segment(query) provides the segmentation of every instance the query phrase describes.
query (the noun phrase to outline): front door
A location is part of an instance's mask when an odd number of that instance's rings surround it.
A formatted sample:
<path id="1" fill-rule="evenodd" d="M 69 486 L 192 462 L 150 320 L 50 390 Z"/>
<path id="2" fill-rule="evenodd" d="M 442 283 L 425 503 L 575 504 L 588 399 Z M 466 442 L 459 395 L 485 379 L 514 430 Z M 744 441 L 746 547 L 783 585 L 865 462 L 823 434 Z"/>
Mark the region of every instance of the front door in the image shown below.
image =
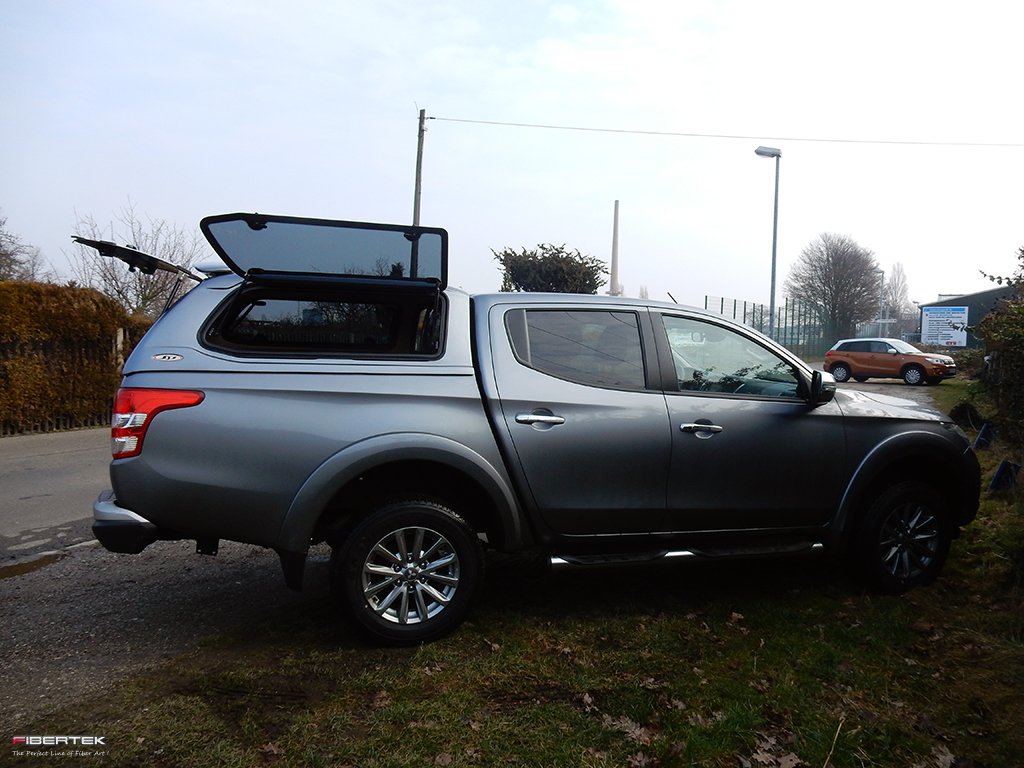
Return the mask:
<path id="1" fill-rule="evenodd" d="M 802 399 L 797 368 L 752 336 L 698 317 L 666 314 L 660 318 L 671 349 L 679 390 L 667 394 L 673 442 L 665 532 L 722 531 L 824 525 L 837 506 L 844 469 L 845 441 L 841 412 L 835 402 L 812 408 Z"/>

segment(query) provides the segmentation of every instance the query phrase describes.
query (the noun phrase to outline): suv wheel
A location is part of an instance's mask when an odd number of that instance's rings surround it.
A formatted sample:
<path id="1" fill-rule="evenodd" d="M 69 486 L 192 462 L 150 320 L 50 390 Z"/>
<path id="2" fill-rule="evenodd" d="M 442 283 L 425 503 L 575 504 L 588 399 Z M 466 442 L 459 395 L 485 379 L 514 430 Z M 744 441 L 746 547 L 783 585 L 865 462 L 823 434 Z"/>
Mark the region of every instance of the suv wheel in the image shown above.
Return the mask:
<path id="1" fill-rule="evenodd" d="M 905 383 L 909 385 L 917 385 L 924 384 L 925 380 L 925 372 L 920 366 L 912 365 L 904 369 L 902 376 Z"/>
<path id="2" fill-rule="evenodd" d="M 845 382 L 851 377 L 851 371 L 848 365 L 844 363 L 836 363 L 831 368 L 831 373 L 836 382 Z"/>
<path id="3" fill-rule="evenodd" d="M 854 553 L 859 568 L 867 586 L 883 593 L 898 594 L 916 586 L 929 583 L 935 579 L 948 555 L 952 534 L 949 515 L 941 496 L 928 485 L 915 481 L 907 481 L 891 487 L 877 498 L 868 510 L 858 534 Z"/>
<path id="4" fill-rule="evenodd" d="M 471 529 L 450 509 L 432 501 L 401 501 L 387 504 L 356 525 L 341 545 L 332 551 L 331 566 L 332 588 L 349 618 L 366 634 L 376 641 L 394 645 L 409 645 L 433 641 L 451 632 L 465 619 L 482 580 L 484 556 L 479 541 Z"/>

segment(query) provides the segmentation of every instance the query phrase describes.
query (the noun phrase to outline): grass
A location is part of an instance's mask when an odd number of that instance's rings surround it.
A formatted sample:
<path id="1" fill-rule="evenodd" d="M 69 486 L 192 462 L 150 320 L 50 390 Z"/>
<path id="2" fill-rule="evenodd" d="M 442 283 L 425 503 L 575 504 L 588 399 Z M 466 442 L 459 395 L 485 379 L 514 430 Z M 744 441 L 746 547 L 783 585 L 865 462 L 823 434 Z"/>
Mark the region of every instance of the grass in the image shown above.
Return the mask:
<path id="1" fill-rule="evenodd" d="M 1024 765 L 1024 609 L 1022 516 L 1013 496 L 985 494 L 980 519 L 957 541 L 943 577 L 933 586 L 899 597 L 868 596 L 825 560 L 795 560 L 621 568 L 525 577 L 510 568 L 494 567 L 473 619 L 451 637 L 425 647 L 395 650 L 368 648 L 351 635 L 327 603 L 285 612 L 222 637 L 102 696 L 50 716 L 25 732 L 51 732 L 54 723 L 73 723 L 75 733 L 103 733 L 109 750 L 103 764 L 129 766 L 470 766 L 796 766 L 946 768 L 958 757 L 989 768 Z M 980 456 L 989 476 L 1000 456 L 999 445 Z M 956 402 L 960 383 L 948 382 L 935 393 Z"/>

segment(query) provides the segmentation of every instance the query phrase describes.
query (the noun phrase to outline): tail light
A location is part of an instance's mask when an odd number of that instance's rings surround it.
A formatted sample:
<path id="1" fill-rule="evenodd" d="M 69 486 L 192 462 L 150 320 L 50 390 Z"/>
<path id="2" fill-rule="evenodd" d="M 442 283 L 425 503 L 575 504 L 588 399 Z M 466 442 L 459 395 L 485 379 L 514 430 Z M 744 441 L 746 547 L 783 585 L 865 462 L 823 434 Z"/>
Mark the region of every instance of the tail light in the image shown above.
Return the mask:
<path id="1" fill-rule="evenodd" d="M 142 450 L 144 437 L 148 428 L 157 414 L 162 411 L 195 406 L 206 396 L 200 391 L 129 388 L 120 388 L 116 396 L 112 419 L 112 457 L 117 458 L 125 458 L 139 455 Z"/>

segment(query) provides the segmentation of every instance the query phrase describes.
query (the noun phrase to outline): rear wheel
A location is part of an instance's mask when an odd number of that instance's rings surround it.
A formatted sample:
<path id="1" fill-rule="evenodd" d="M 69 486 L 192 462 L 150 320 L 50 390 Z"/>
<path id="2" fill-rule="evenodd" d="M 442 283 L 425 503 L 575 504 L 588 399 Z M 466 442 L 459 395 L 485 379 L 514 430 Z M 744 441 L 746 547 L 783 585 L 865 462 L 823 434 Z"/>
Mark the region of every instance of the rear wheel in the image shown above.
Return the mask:
<path id="1" fill-rule="evenodd" d="M 848 365 L 844 363 L 836 363 L 831 367 L 830 371 L 836 382 L 846 382 L 851 376 L 851 371 Z"/>
<path id="2" fill-rule="evenodd" d="M 897 594 L 916 586 L 930 583 L 937 577 L 947 557 L 952 537 L 952 528 L 948 510 L 941 496 L 928 485 L 915 481 L 907 481 L 896 485 L 883 492 L 868 509 L 857 537 L 854 554 L 856 565 L 866 585 L 879 592 Z"/>
<path id="3" fill-rule="evenodd" d="M 909 385 L 917 385 L 924 384 L 925 380 L 925 372 L 920 366 L 912 365 L 904 369 L 902 376 L 905 383 Z"/>
<path id="4" fill-rule="evenodd" d="M 453 631 L 466 617 L 482 581 L 484 561 L 480 542 L 464 521 L 450 509 L 436 502 L 416 500 L 388 503 L 359 523 L 332 554 L 331 563 L 332 588 L 344 611 L 363 633 L 375 641 L 390 645 L 409 645 L 433 641 Z"/>

